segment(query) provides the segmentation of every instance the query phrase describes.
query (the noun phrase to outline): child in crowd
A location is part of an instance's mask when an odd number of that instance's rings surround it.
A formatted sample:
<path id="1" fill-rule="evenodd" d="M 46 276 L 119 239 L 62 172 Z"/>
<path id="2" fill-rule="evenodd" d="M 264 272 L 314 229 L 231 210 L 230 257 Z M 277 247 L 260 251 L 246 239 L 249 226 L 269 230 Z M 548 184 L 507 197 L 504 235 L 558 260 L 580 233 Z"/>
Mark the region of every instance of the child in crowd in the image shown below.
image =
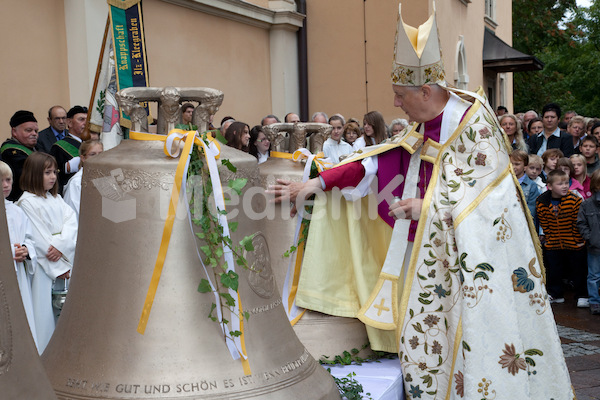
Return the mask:
<path id="1" fill-rule="evenodd" d="M 547 177 L 550 171 L 556 169 L 556 165 L 559 159 L 564 156 L 561 150 L 554 148 L 545 151 L 541 156 L 544 164 L 544 167 L 541 174 L 542 181 L 545 183 L 547 182 Z"/>
<path id="2" fill-rule="evenodd" d="M 582 140 L 580 146 L 580 150 L 581 154 L 586 158 L 587 168 L 587 174 L 590 175 L 596 170 L 600 168 L 600 162 L 599 157 L 597 153 L 598 146 L 598 142 L 594 136 L 586 135 Z"/>
<path id="3" fill-rule="evenodd" d="M 360 128 L 357 123 L 350 122 L 345 125 L 344 124 L 343 133 L 343 138 L 348 144 L 353 145 L 353 144 L 361 134 Z"/>
<path id="4" fill-rule="evenodd" d="M 341 140 L 342 138 L 344 126 L 344 121 L 340 116 L 334 115 L 329 118 L 329 123 L 333 128 L 328 139 L 327 139 L 323 145 L 323 152 L 326 158 L 330 159 L 332 163 L 336 164 L 340 162 L 340 157 L 349 154 L 353 152 L 353 147 L 349 144 Z"/>
<path id="5" fill-rule="evenodd" d="M 587 173 L 587 165 L 585 157 L 580 154 L 575 154 L 570 157 L 570 159 L 574 169 L 573 179 L 579 182 L 583 188 L 583 190 L 580 194 L 582 195 L 584 200 L 591 197 L 592 193 L 590 189 L 590 184 L 591 180 Z"/>
<path id="6" fill-rule="evenodd" d="M 569 191 L 569 177 L 564 171 L 557 169 L 548 174 L 548 186 L 549 190 L 538 197 L 536 205 L 537 218 L 545 234 L 540 236 L 540 241 L 544 244 L 547 279 L 547 288 L 551 303 L 564 303 L 564 297 L 562 283 L 563 267 L 575 285 L 575 293 L 577 300 L 577 306 L 583 308 L 589 305 L 586 285 L 587 267 L 587 259 L 584 241 L 576 227 L 577 217 L 582 199 Z"/>
<path id="7" fill-rule="evenodd" d="M 583 199 L 584 199 L 582 194 L 583 190 L 583 186 L 579 182 L 578 180 L 574 179 L 575 171 L 572 163 L 569 158 L 563 157 L 558 160 L 557 165 L 557 169 L 563 170 L 569 177 L 569 190 Z"/>
<path id="8" fill-rule="evenodd" d="M 595 315 L 600 315 L 600 297 L 599 293 L 600 285 L 600 169 L 592 173 L 590 187 L 593 194 L 591 197 L 583 202 L 578 213 L 577 226 L 582 236 L 586 240 L 587 248 L 588 271 L 587 280 L 587 286 L 591 313 Z"/>
<path id="9" fill-rule="evenodd" d="M 536 201 L 537 198 L 540 194 L 537 184 L 528 177 L 525 173 L 525 169 L 528 164 L 529 160 L 528 154 L 524 151 L 520 150 L 513 150 L 510 155 L 510 160 L 515 174 L 520 184 L 523 191 L 527 206 L 534 220 L 536 215 L 535 213 Z"/>
<path id="10" fill-rule="evenodd" d="M 537 185 L 541 194 L 547 190 L 546 184 L 542 180 L 540 176 L 543 168 L 543 161 L 541 157 L 535 154 L 533 154 L 528 156 L 528 164 L 525 169 L 525 172 L 530 179 L 534 181 Z"/>
<path id="11" fill-rule="evenodd" d="M 25 161 L 20 183 L 24 192 L 17 203 L 25 213 L 31 222 L 37 260 L 35 272 L 33 276 L 32 287 L 33 308 L 38 342 L 38 349 L 41 355 L 47 345 L 56 325 L 52 305 L 52 291 L 53 281 L 57 279 L 68 279 L 72 268 L 78 229 L 77 219 L 75 213 L 63 200 L 58 194 L 57 165 L 55 158 L 43 152 L 34 152 Z"/>
<path id="12" fill-rule="evenodd" d="M 64 200 L 75 212 L 78 220 L 79 218 L 81 191 L 81 184 L 83 172 L 83 169 L 85 161 L 94 156 L 103 152 L 103 144 L 97 140 L 89 140 L 82 143 L 79 149 L 80 163 L 80 169 L 68 182 L 64 189 Z"/>
<path id="13" fill-rule="evenodd" d="M 0 160 L 0 176 L 2 180 L 2 185 L 7 223 L 17 280 L 23 303 L 27 319 L 34 341 L 37 347 L 37 340 L 33 307 L 31 284 L 33 274 L 35 270 L 32 264 L 36 260 L 34 244 L 32 240 L 32 234 L 30 222 L 21 209 L 12 202 L 6 199 L 12 191 L 13 177 L 11 168 L 5 163 Z"/>

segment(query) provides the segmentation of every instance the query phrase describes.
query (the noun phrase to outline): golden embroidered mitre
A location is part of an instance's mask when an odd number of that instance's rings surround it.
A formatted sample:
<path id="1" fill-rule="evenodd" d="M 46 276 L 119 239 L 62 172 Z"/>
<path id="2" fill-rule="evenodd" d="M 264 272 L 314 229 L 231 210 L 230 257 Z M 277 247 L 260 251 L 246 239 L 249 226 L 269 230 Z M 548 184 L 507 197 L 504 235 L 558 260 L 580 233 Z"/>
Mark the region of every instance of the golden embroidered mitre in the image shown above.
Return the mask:
<path id="1" fill-rule="evenodd" d="M 445 77 L 435 13 L 435 2 L 434 11 L 428 20 L 417 28 L 404 23 L 401 12 L 401 3 L 399 7 L 398 22 L 395 41 L 391 80 L 394 85 L 407 86 L 420 86 L 424 84 L 436 84 L 446 87 Z"/>

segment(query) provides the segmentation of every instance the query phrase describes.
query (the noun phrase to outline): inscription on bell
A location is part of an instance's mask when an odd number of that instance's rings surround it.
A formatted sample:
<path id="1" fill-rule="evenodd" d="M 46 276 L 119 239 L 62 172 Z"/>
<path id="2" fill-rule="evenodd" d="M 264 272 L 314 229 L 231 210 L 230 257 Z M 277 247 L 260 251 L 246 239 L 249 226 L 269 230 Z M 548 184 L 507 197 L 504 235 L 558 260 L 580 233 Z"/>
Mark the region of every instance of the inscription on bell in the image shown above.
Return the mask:
<path id="1" fill-rule="evenodd" d="M 269 304 L 258 307 L 256 307 L 250 310 L 250 314 L 254 315 L 268 311 L 272 310 L 278 306 L 282 303 L 281 299 L 279 299 L 274 302 Z"/>

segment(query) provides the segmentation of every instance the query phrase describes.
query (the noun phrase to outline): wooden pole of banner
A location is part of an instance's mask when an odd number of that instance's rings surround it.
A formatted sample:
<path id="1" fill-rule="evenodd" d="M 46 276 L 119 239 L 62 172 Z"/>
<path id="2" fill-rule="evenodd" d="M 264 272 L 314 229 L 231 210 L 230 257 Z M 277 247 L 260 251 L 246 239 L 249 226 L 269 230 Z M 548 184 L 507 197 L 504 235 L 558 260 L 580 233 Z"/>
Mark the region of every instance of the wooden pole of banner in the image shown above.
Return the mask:
<path id="1" fill-rule="evenodd" d="M 106 24 L 102 43 L 96 71 L 95 78 L 91 94 L 88 110 L 86 125 L 83 135 L 85 140 L 90 140 L 90 121 L 94 104 L 95 96 L 99 80 L 106 43 L 108 37 L 110 26 L 110 18 L 108 15 Z"/>

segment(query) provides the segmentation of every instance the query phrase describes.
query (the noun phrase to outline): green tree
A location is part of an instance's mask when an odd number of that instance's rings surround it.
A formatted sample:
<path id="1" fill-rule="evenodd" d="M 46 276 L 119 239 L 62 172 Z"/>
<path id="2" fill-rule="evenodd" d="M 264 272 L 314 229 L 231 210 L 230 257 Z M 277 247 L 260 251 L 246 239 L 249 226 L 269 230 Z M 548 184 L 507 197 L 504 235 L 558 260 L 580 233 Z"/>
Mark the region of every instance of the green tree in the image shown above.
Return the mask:
<path id="1" fill-rule="evenodd" d="M 522 52 L 533 55 L 546 64 L 542 71 L 521 72 L 514 75 L 514 102 L 516 111 L 525 111 L 529 109 L 541 110 L 542 106 L 549 102 L 556 102 L 564 109 L 575 109 L 581 114 L 587 113 L 591 106 L 584 101 L 589 91 L 589 85 L 584 76 L 596 71 L 596 65 L 589 64 L 591 54 L 587 53 L 589 42 L 585 33 L 595 27 L 589 27 L 585 17 L 585 10 L 578 9 L 575 0 L 513 0 L 513 47 Z M 594 29 L 600 36 L 600 29 Z"/>

